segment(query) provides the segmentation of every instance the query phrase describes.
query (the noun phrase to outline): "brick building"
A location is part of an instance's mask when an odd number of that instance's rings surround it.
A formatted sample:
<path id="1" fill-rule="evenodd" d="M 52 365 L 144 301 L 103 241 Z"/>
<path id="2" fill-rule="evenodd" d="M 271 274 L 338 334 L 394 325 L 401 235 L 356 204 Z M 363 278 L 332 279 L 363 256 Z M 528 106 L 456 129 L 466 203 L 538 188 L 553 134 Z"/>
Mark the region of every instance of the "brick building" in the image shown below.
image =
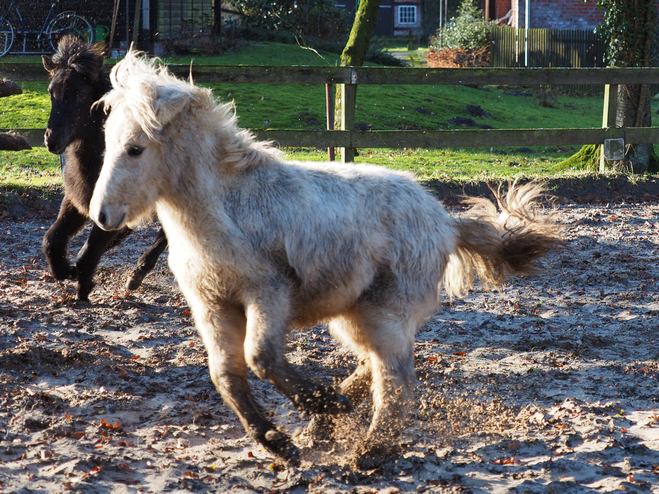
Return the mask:
<path id="1" fill-rule="evenodd" d="M 529 0 L 529 28 L 536 28 L 570 30 L 592 30 L 603 22 L 603 12 L 597 8 L 597 2 L 593 0 L 586 2 L 582 0 Z M 503 19 L 508 26 L 524 28 L 526 20 L 526 0 L 483 0 L 484 6 L 484 11 L 489 18 L 496 19 Z"/>
<path id="2" fill-rule="evenodd" d="M 381 0 L 378 17 L 374 31 L 374 35 L 379 36 L 405 36 L 411 33 L 418 36 L 423 36 L 423 24 L 424 4 L 423 0 Z M 353 13 L 356 11 L 357 0 L 337 0 L 336 5 L 340 8 L 344 8 Z"/>

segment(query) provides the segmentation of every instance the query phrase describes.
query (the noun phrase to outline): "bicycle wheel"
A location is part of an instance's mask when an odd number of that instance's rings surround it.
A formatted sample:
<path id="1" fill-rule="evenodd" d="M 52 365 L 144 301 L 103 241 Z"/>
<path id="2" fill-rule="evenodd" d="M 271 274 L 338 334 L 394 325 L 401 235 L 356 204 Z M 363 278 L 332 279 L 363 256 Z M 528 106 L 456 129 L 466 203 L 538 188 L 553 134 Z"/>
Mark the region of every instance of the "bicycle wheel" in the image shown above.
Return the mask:
<path id="1" fill-rule="evenodd" d="M 84 39 L 90 46 L 94 41 L 94 31 L 91 23 L 83 17 L 71 12 L 65 12 L 56 16 L 48 26 L 46 32 L 51 47 L 55 52 L 60 39 L 69 34 L 76 35 Z"/>
<path id="2" fill-rule="evenodd" d="M 11 23 L 6 19 L 0 22 L 0 57 L 5 56 L 10 50 L 13 44 L 14 38 L 14 29 Z"/>

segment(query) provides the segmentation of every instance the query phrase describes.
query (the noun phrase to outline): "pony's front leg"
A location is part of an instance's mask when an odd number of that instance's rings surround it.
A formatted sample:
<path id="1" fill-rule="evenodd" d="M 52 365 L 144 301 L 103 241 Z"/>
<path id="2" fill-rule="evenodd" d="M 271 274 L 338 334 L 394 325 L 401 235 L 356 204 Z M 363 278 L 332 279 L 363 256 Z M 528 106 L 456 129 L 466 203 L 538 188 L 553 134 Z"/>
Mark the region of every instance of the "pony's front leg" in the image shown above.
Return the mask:
<path id="1" fill-rule="evenodd" d="M 161 228 L 158 233 L 156 239 L 151 247 L 141 255 L 138 261 L 137 266 L 130 274 L 126 284 L 126 288 L 131 291 L 136 290 L 141 284 L 146 275 L 153 270 L 159 257 L 167 247 L 168 243 L 163 229 Z"/>
<path id="2" fill-rule="evenodd" d="M 285 288 L 281 287 L 270 294 L 259 293 L 259 301 L 248 305 L 246 312 L 247 318 L 247 332 L 245 342 L 245 355 L 248 365 L 259 378 L 270 381 L 302 411 L 315 414 L 334 414 L 351 412 L 352 407 L 349 399 L 335 390 L 332 386 L 323 383 L 306 380 L 284 357 L 284 347 L 288 330 L 289 304 Z"/>
<path id="3" fill-rule="evenodd" d="M 127 228 L 117 231 L 105 231 L 94 224 L 91 230 L 89 237 L 77 255 L 76 264 L 78 275 L 77 299 L 83 301 L 87 301 L 90 293 L 94 286 L 93 279 L 93 275 L 102 255 L 112 246 L 116 245 L 126 236 L 133 231 Z"/>
<path id="4" fill-rule="evenodd" d="M 46 233 L 42 242 L 43 251 L 45 255 L 52 274 L 57 280 L 72 279 L 76 279 L 78 275 L 76 267 L 71 265 L 68 261 L 67 256 L 67 247 L 71 238 L 81 230 L 88 218 L 79 212 L 75 206 L 65 197 L 62 202 L 56 221 L 51 226 Z"/>
<path id="5" fill-rule="evenodd" d="M 247 367 L 244 356 L 244 348 L 246 319 L 243 312 L 233 307 L 224 307 L 211 314 L 203 310 L 195 310 L 196 323 L 208 352 L 211 379 L 224 400 L 236 413 L 249 436 L 262 445 L 275 456 L 293 465 L 298 465 L 300 454 L 298 448 L 266 418 L 252 395 L 247 378 Z"/>

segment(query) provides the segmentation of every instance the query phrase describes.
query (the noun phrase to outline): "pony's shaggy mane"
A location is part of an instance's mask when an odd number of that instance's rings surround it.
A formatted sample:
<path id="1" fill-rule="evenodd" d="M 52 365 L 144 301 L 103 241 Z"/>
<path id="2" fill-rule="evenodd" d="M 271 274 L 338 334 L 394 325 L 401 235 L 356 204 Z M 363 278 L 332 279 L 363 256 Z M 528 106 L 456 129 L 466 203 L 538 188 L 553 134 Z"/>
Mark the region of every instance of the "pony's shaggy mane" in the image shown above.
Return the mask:
<path id="1" fill-rule="evenodd" d="M 110 77 L 113 89 L 98 102 L 103 104 L 106 111 L 111 107 L 125 104 L 129 106 L 137 123 L 152 140 L 162 130 L 164 126 L 156 112 L 155 102 L 160 91 L 168 87 L 186 93 L 195 107 L 210 109 L 216 104 L 211 89 L 197 87 L 192 84 L 181 80 L 172 75 L 158 58 L 148 59 L 140 52 L 130 51 L 122 61 L 115 66 L 111 72 Z"/>
<path id="2" fill-rule="evenodd" d="M 143 53 L 130 51 L 123 60 L 114 67 L 110 75 L 113 89 L 99 100 L 97 104 L 103 104 L 106 112 L 111 108 L 125 105 L 129 108 L 136 122 L 150 139 L 155 139 L 171 121 L 165 120 L 158 114 L 159 100 L 166 93 L 180 93 L 188 98 L 187 118 L 202 118 L 201 115 L 207 115 L 209 120 L 206 125 L 221 133 L 224 152 L 223 163 L 236 169 L 248 167 L 252 164 L 278 158 L 281 152 L 268 141 L 257 141 L 252 133 L 238 127 L 234 103 L 223 103 L 216 100 L 211 89 L 195 86 L 192 81 L 184 81 L 172 75 L 159 58 L 147 58 Z"/>
<path id="3" fill-rule="evenodd" d="M 51 77 L 57 70 L 68 69 L 73 69 L 85 78 L 92 82 L 96 80 L 98 76 L 102 71 L 104 58 L 101 47 L 91 46 L 79 38 L 74 36 L 64 36 L 58 45 L 58 49 L 51 59 L 52 63 L 57 67 L 56 71 L 51 72 Z"/>

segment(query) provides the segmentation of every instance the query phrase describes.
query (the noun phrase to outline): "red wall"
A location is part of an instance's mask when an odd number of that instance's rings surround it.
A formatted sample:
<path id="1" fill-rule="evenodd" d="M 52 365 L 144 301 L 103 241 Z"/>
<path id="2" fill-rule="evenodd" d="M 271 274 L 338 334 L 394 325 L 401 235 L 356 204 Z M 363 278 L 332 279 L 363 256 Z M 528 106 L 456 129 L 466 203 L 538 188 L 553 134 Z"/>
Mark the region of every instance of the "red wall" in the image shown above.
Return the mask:
<path id="1" fill-rule="evenodd" d="M 593 0 L 586 2 L 582 0 L 531 0 L 530 4 L 531 22 L 531 28 L 566 29 L 576 29 L 589 30 L 593 29 L 603 22 L 603 11 L 599 10 L 597 6 L 597 2 Z M 525 3 L 520 1 L 521 12 Z"/>
<path id="2" fill-rule="evenodd" d="M 598 9 L 596 0 L 585 2 L 581 0 L 530 0 L 530 28 L 593 30 L 603 21 L 603 12 Z M 512 8 L 513 14 L 507 25 L 518 27 L 524 27 L 525 21 L 525 0 L 496 0 L 495 10 L 497 18 L 503 18 Z"/>
<path id="3" fill-rule="evenodd" d="M 496 0 L 495 7 L 495 18 L 500 19 L 504 17 L 512 8 L 511 4 L 511 0 Z"/>

